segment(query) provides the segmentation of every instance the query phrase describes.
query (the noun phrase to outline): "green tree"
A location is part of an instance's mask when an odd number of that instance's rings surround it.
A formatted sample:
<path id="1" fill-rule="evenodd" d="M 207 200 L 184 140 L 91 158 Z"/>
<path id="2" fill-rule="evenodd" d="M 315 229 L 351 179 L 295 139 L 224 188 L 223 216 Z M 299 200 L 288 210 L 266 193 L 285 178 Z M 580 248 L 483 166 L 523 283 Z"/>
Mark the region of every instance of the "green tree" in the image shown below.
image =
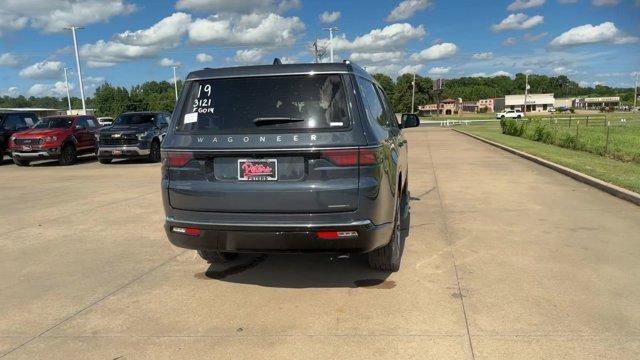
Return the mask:
<path id="1" fill-rule="evenodd" d="M 387 96 L 389 99 L 393 99 L 395 92 L 395 84 L 392 78 L 387 75 L 379 73 L 375 73 L 377 74 L 373 74 L 373 78 L 375 79 L 385 92 Z"/>

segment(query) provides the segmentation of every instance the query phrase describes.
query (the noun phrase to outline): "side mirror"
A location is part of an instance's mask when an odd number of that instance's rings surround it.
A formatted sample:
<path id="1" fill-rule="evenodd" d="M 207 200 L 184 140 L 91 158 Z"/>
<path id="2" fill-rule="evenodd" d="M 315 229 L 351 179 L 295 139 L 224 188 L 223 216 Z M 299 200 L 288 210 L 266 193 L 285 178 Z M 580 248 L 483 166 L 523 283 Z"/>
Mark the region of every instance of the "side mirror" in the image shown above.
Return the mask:
<path id="1" fill-rule="evenodd" d="M 420 123 L 419 117 L 415 114 L 403 114 L 401 118 L 401 125 L 400 127 L 404 129 L 405 128 L 417 127 L 421 124 Z"/>

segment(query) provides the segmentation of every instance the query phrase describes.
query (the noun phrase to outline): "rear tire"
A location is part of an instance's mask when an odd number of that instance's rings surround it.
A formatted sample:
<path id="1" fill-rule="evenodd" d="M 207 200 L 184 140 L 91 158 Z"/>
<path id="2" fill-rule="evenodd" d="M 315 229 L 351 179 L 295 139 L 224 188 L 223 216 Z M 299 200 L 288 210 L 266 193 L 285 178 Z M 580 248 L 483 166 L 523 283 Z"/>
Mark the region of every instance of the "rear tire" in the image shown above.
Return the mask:
<path id="1" fill-rule="evenodd" d="M 401 215 L 400 198 L 405 194 L 399 194 L 396 204 L 393 227 L 391 238 L 388 244 L 380 248 L 374 250 L 368 254 L 368 258 L 369 264 L 372 269 L 390 272 L 395 272 L 399 270 L 404 247 L 404 238 L 402 235 L 400 213 Z"/>
<path id="2" fill-rule="evenodd" d="M 59 160 L 59 164 L 63 166 L 66 166 L 71 165 L 75 163 L 77 159 L 77 155 L 76 150 L 74 145 L 70 144 L 65 144 L 62 149 Z"/>
<path id="3" fill-rule="evenodd" d="M 16 164 L 18 166 L 28 166 L 30 165 L 30 161 L 28 160 L 16 159 L 18 158 L 14 157 L 12 159 L 15 165 Z"/>
<path id="4" fill-rule="evenodd" d="M 217 251 L 203 250 L 198 250 L 197 252 L 200 257 L 209 263 L 225 263 L 230 261 L 236 258 L 238 254 L 236 253 L 221 252 Z"/>
<path id="5" fill-rule="evenodd" d="M 113 159 L 99 159 L 99 162 L 102 164 L 111 164 L 112 160 Z"/>
<path id="6" fill-rule="evenodd" d="M 148 160 L 152 163 L 156 163 L 160 161 L 161 161 L 160 142 L 156 140 L 153 140 L 150 146 L 150 152 Z"/>

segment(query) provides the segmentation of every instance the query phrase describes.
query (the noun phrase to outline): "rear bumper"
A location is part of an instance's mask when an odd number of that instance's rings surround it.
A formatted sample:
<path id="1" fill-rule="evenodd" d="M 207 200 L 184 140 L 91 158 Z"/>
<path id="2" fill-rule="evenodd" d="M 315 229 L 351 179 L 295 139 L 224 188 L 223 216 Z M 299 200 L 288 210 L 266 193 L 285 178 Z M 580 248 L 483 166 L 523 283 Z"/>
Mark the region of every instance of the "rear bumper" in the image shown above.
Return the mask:
<path id="1" fill-rule="evenodd" d="M 165 229 L 170 242 L 176 246 L 189 249 L 238 252 L 283 253 L 298 253 L 302 252 L 323 253 L 339 253 L 344 252 L 357 253 L 368 252 L 387 244 L 390 238 L 392 230 L 391 224 L 375 225 L 368 220 L 337 224 L 323 223 L 308 224 L 298 223 L 287 224 L 267 223 L 198 223 L 177 221 L 171 218 L 166 218 Z M 358 237 L 334 239 L 321 239 L 317 237 L 316 232 L 330 230 L 357 231 Z M 199 235 L 193 236 L 173 232 L 172 227 L 187 227 L 196 228 L 201 231 Z"/>
<path id="2" fill-rule="evenodd" d="M 101 145 L 98 149 L 97 154 L 98 158 L 103 159 L 135 157 L 147 156 L 151 153 L 149 148 L 144 149 L 138 146 L 130 146 L 126 145 L 122 146 L 103 146 Z M 116 152 L 114 155 L 114 151 Z"/>

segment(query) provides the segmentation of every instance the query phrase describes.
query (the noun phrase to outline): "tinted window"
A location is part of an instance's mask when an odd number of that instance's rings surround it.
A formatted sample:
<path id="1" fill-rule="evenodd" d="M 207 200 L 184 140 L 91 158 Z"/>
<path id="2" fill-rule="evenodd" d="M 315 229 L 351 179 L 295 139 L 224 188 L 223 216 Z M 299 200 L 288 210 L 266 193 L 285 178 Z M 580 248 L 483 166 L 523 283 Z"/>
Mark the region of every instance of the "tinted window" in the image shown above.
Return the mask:
<path id="1" fill-rule="evenodd" d="M 91 128 L 95 128 L 97 126 L 97 122 L 96 119 L 91 118 L 87 118 L 86 121 L 89 127 Z"/>
<path id="2" fill-rule="evenodd" d="M 383 127 L 388 127 L 388 120 L 383 106 L 378 95 L 374 85 L 368 81 L 358 77 L 357 80 L 360 90 L 365 103 L 365 109 L 367 113 L 367 116 L 373 124 L 379 125 Z"/>
<path id="3" fill-rule="evenodd" d="M 68 118 L 51 117 L 49 118 L 44 118 L 37 123 L 34 127 L 35 129 L 54 128 L 69 128 L 72 123 L 72 119 Z"/>
<path id="4" fill-rule="evenodd" d="M 398 127 L 398 121 L 396 116 L 385 93 L 381 88 L 376 86 L 377 91 L 385 109 L 386 116 L 387 120 L 385 125 L 382 126 L 396 128 Z"/>
<path id="5" fill-rule="evenodd" d="M 86 118 L 80 118 L 76 123 L 76 128 L 88 128 L 89 126 L 88 122 Z"/>
<path id="6" fill-rule="evenodd" d="M 16 114 L 8 114 L 5 116 L 5 120 L 3 125 L 5 129 L 12 130 L 17 130 L 17 129 L 26 127 L 26 126 L 20 115 Z"/>
<path id="7" fill-rule="evenodd" d="M 341 75 L 297 75 L 286 76 L 218 79 L 195 81 L 191 84 L 185 106 L 180 116 L 178 125 L 179 131 L 203 133 L 259 132 L 276 130 L 343 129 L 349 127 L 350 123 L 347 107 L 346 93 Z"/>
<path id="8" fill-rule="evenodd" d="M 122 114 L 115 120 L 114 125 L 139 125 L 143 124 L 154 123 L 157 115 L 155 114 Z"/>

